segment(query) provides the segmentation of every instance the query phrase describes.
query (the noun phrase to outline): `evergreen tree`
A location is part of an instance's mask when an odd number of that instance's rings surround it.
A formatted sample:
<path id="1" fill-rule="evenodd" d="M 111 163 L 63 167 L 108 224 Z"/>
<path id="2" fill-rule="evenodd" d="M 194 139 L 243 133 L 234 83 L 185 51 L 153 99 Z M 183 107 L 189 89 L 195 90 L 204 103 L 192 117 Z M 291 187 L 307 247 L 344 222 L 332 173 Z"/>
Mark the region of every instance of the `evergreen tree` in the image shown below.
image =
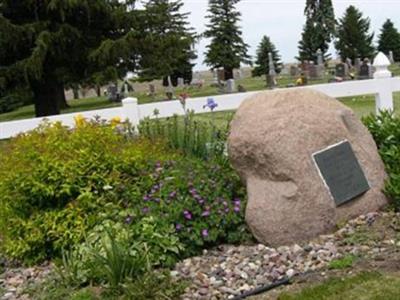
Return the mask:
<path id="1" fill-rule="evenodd" d="M 257 50 L 256 57 L 255 66 L 252 72 L 252 77 L 261 76 L 268 76 L 270 69 L 269 65 L 270 63 L 268 54 L 271 53 L 274 64 L 274 68 L 276 73 L 280 73 L 282 67 L 281 58 L 274 44 L 273 44 L 268 36 L 263 36 L 262 40 L 259 45 Z"/>
<path id="2" fill-rule="evenodd" d="M 357 57 L 362 59 L 367 58 L 372 59 L 375 53 L 375 49 L 373 43 L 374 34 L 369 34 L 370 24 L 369 18 L 364 18 L 361 12 L 355 6 L 349 6 L 344 15 L 339 21 L 337 37 L 337 41 L 335 42 L 335 46 L 342 60 L 349 58 L 354 61 Z"/>
<path id="3" fill-rule="evenodd" d="M 205 37 L 211 39 L 211 43 L 207 47 L 205 63 L 213 69 L 223 67 L 225 72 L 225 79 L 233 79 L 233 68 L 240 68 L 240 63 L 251 64 L 250 57 L 247 53 L 248 45 L 242 40 L 242 32 L 237 24 L 240 20 L 241 13 L 236 10 L 235 5 L 241 0 L 209 0 L 209 6 L 208 10 L 209 14 L 207 17 L 210 21 L 204 34 Z"/>
<path id="4" fill-rule="evenodd" d="M 400 35 L 399 31 L 395 28 L 393 23 L 389 18 L 383 25 L 379 39 L 378 46 L 378 50 L 388 55 L 390 51 L 393 51 L 393 56 L 395 61 L 400 61 Z"/>
<path id="5" fill-rule="evenodd" d="M 306 23 L 303 30 L 302 38 L 299 42 L 299 56 L 296 58 L 301 61 L 312 61 L 317 62 L 317 58 L 316 54 L 319 48 L 321 50 L 325 59 L 329 57 L 327 53 L 331 41 L 335 34 L 336 23 L 333 6 L 331 0 L 307 0 L 304 13 L 306 17 Z"/>
<path id="6" fill-rule="evenodd" d="M 196 40 L 196 36 L 193 31 L 189 26 L 187 19 L 189 14 L 180 12 L 183 5 L 181 0 L 174 1 L 168 0 L 149 0 L 145 5 L 145 10 L 142 16 L 142 23 L 145 24 L 146 30 L 143 34 L 144 42 L 142 43 L 141 56 L 139 60 L 139 80 L 146 81 L 162 78 L 168 86 L 167 76 L 171 76 L 172 82 L 176 85 L 178 77 L 182 77 L 187 81 L 191 82 L 193 63 L 191 61 L 197 58 L 193 46 Z"/>
<path id="7" fill-rule="evenodd" d="M 0 88 L 8 90 L 17 89 L 21 86 L 28 86 L 32 92 L 37 116 L 42 116 L 58 114 L 60 110 L 60 104 L 65 101 L 64 86 L 81 81 L 97 73 L 102 73 L 105 68 L 111 68 L 114 78 L 120 73 L 133 68 L 132 54 L 137 43 L 135 36 L 135 30 L 138 26 L 135 20 L 133 6 L 135 0 L 128 0 L 123 3 L 115 0 L 102 0 L 84 1 L 66 0 L 62 1 L 12 0 L 0 0 L 0 72 Z"/>

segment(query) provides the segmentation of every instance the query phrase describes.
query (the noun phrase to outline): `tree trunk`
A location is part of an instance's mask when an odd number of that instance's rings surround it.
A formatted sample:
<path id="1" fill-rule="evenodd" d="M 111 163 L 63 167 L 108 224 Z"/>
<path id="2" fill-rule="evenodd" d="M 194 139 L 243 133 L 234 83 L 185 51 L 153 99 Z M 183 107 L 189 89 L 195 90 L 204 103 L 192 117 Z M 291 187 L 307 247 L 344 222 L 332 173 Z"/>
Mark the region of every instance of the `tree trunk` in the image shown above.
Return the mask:
<path id="1" fill-rule="evenodd" d="M 32 88 L 34 96 L 34 100 L 35 110 L 36 117 L 41 117 L 53 115 L 58 115 L 60 112 L 60 108 L 58 99 L 60 94 L 59 90 L 59 86 L 56 81 L 49 80 L 45 80 L 41 82 L 36 82 L 32 84 Z"/>
<path id="2" fill-rule="evenodd" d="M 95 88 L 97 96 L 97 97 L 101 97 L 101 86 L 100 85 L 96 85 Z"/>
<path id="3" fill-rule="evenodd" d="M 230 80 L 228 79 L 232 79 L 234 78 L 233 73 L 233 68 L 226 67 L 224 68 L 225 76 L 225 81 Z"/>
<path id="4" fill-rule="evenodd" d="M 79 99 L 79 88 L 77 87 L 73 87 L 72 92 L 73 90 L 73 96 L 75 100 Z"/>
<path id="5" fill-rule="evenodd" d="M 59 104 L 60 109 L 65 109 L 70 108 L 70 107 L 66 100 L 65 93 L 64 85 L 63 83 L 59 83 L 58 86 L 57 90 L 58 90 L 57 100 Z"/>

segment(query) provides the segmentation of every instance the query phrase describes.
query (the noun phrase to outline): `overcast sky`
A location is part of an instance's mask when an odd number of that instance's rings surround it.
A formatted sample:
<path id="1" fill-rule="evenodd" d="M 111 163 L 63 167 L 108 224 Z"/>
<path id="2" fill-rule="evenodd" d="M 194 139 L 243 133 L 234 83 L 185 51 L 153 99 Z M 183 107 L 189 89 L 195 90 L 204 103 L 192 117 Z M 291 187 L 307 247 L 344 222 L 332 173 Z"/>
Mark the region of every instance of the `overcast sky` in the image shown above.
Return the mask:
<path id="1" fill-rule="evenodd" d="M 263 35 L 269 35 L 279 51 L 282 57 L 285 62 L 292 62 L 297 54 L 297 45 L 300 38 L 305 18 L 303 14 L 305 0 L 243 0 L 236 6 L 242 14 L 241 26 L 243 31 L 243 35 L 244 41 L 250 45 L 250 54 L 254 57 L 256 48 Z M 346 0 L 333 0 L 335 12 L 337 18 L 342 16 L 346 8 L 350 5 L 354 5 L 360 9 L 371 21 L 371 30 L 375 31 L 375 41 L 384 21 L 389 17 L 395 23 L 396 27 L 400 29 L 400 0 L 360 0 L 356 1 Z M 205 17 L 207 13 L 208 0 L 183 0 L 184 4 L 184 10 L 191 13 L 189 19 L 192 25 L 199 33 L 205 31 L 205 26 L 208 21 Z M 197 59 L 195 69 L 201 70 L 208 68 L 203 64 L 205 48 L 207 44 L 208 40 L 202 40 L 196 47 L 199 58 Z M 336 56 L 332 47 L 332 53 Z"/>

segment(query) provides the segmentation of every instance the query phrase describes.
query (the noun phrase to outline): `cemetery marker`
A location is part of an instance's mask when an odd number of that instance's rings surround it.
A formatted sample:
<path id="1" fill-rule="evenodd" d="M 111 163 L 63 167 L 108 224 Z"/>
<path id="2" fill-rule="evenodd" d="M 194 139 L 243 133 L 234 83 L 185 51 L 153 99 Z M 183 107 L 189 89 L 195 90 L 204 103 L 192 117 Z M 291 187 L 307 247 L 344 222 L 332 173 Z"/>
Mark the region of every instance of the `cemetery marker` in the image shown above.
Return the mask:
<path id="1" fill-rule="evenodd" d="M 348 141 L 344 141 L 312 154 L 313 158 L 322 178 L 337 206 L 339 206 L 361 195 L 370 189 L 369 184 L 361 167 Z"/>

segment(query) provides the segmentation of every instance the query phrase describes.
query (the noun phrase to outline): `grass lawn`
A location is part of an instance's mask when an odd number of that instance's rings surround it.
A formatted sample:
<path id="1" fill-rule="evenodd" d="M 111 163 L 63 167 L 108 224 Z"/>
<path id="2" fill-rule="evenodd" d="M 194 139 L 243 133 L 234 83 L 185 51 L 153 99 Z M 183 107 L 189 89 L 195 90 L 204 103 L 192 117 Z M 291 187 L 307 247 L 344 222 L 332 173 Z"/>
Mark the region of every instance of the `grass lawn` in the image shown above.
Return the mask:
<path id="1" fill-rule="evenodd" d="M 391 300 L 396 300 L 400 299 L 400 277 L 397 275 L 388 275 L 375 272 L 363 272 L 355 276 L 342 278 L 335 278 L 329 279 L 321 284 L 310 287 L 308 287 L 297 293 L 283 293 L 277 298 L 280 300 L 359 300 L 376 300 L 380 299 Z"/>

